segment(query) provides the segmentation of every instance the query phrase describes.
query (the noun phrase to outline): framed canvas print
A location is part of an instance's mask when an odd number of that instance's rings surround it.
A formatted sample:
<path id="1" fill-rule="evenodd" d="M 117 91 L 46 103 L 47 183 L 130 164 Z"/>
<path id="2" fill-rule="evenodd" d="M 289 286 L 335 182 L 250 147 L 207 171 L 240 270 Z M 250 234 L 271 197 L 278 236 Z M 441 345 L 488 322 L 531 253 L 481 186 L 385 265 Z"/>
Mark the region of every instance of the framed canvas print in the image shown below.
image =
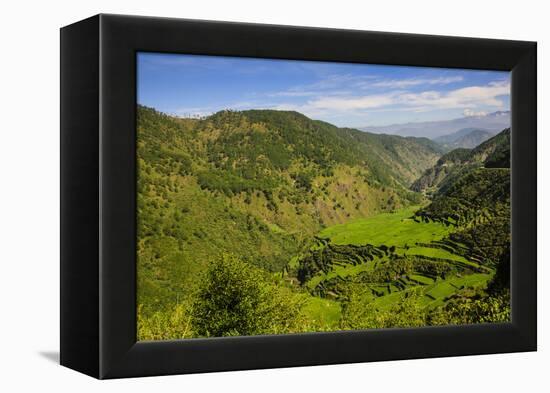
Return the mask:
<path id="1" fill-rule="evenodd" d="M 97 378 L 107 378 L 511 352 L 536 350 L 536 43 L 527 42 L 107 15 L 99 15 L 61 29 L 61 364 Z"/>

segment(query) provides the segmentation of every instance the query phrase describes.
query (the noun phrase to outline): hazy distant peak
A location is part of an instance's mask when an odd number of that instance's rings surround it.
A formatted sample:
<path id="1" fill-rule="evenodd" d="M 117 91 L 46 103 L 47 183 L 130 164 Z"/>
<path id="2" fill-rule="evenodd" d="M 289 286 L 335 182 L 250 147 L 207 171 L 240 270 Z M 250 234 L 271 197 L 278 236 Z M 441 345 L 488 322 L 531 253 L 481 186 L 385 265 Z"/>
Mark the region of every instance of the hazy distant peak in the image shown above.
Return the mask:
<path id="1" fill-rule="evenodd" d="M 361 127 L 360 130 L 378 133 L 384 133 L 405 136 L 426 137 L 432 139 L 455 133 L 462 130 L 481 130 L 492 133 L 496 133 L 505 128 L 510 127 L 510 111 L 498 111 L 486 114 L 477 113 L 450 120 L 423 122 L 413 122 L 401 124 L 395 124 L 384 126 L 375 126 Z"/>

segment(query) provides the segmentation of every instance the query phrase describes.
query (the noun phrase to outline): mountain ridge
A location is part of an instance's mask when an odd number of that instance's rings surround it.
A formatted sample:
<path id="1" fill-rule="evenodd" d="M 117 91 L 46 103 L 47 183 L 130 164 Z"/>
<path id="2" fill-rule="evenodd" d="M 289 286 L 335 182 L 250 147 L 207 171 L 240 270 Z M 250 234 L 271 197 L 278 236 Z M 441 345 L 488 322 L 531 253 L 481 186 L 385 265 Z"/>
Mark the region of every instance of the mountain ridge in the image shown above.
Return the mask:
<path id="1" fill-rule="evenodd" d="M 448 120 L 420 122 L 399 123 L 383 126 L 371 126 L 359 127 L 360 130 L 378 133 L 385 133 L 406 136 L 424 136 L 433 139 L 456 132 L 462 129 L 469 128 L 483 129 L 494 132 L 498 132 L 510 126 L 510 111 L 498 111 L 487 114 L 475 116 L 466 116 L 459 118 Z"/>
<path id="2" fill-rule="evenodd" d="M 454 133 L 435 138 L 434 141 L 442 146 L 446 149 L 451 150 L 457 148 L 474 148 L 483 142 L 495 135 L 495 133 L 489 130 L 472 128 L 465 128 L 467 129 L 462 129 Z"/>
<path id="3" fill-rule="evenodd" d="M 507 128 L 472 149 L 463 148 L 459 148 L 452 150 L 441 157 L 433 167 L 428 169 L 424 174 L 411 185 L 412 191 L 421 192 L 437 189 L 442 187 L 453 179 L 470 169 L 475 167 L 484 166 L 493 168 L 502 167 L 509 167 L 510 145 L 510 129 Z"/>

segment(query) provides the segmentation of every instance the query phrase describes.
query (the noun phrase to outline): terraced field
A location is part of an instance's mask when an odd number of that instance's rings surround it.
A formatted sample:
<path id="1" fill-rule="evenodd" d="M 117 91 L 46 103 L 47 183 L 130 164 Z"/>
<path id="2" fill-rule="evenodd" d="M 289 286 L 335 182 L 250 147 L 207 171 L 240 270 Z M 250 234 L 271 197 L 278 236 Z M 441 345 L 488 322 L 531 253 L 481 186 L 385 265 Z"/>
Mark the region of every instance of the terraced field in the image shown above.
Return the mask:
<path id="1" fill-rule="evenodd" d="M 459 275 L 443 280 L 433 280 L 425 276 L 411 275 L 417 279 L 408 277 L 409 285 L 407 289 L 389 294 L 384 296 L 377 297 L 374 302 L 379 309 L 387 309 L 400 300 L 413 290 L 418 289 L 419 284 L 421 287 L 421 296 L 418 302 L 423 307 L 434 307 L 443 305 L 448 297 L 460 290 L 466 288 L 473 288 L 483 287 L 492 278 L 493 274 L 475 273 L 463 277 Z"/>
<path id="2" fill-rule="evenodd" d="M 413 206 L 396 211 L 393 213 L 385 213 L 379 214 L 370 218 L 353 220 L 344 224 L 331 226 L 323 230 L 318 236 L 322 238 L 328 239 L 335 244 L 352 244 L 356 245 L 371 244 L 376 246 L 383 245 L 393 245 L 397 247 L 405 247 L 414 245 L 416 243 L 426 243 L 436 240 L 440 240 L 451 232 L 452 228 L 441 223 L 435 222 L 431 222 L 419 224 L 418 219 L 414 220 L 414 214 L 421 206 Z"/>
<path id="3" fill-rule="evenodd" d="M 311 294 L 323 300 L 330 300 L 329 304 L 336 305 L 345 298 L 349 287 L 359 283 L 369 290 L 372 304 L 379 310 L 388 309 L 414 292 L 417 305 L 422 308 L 431 308 L 444 305 L 451 296 L 457 292 L 469 288 L 474 289 L 484 287 L 494 274 L 494 270 L 490 267 L 484 266 L 468 256 L 467 248 L 462 244 L 452 241 L 447 237 L 455 230 L 454 226 L 432 221 L 421 221 L 413 215 L 420 207 L 414 206 L 391 213 L 383 213 L 370 218 L 355 220 L 348 223 L 329 227 L 320 232 L 315 242 L 305 254 L 291 260 L 291 267 L 297 269 L 298 278 Z M 337 308 L 333 306 L 331 315 L 336 319 Z"/>

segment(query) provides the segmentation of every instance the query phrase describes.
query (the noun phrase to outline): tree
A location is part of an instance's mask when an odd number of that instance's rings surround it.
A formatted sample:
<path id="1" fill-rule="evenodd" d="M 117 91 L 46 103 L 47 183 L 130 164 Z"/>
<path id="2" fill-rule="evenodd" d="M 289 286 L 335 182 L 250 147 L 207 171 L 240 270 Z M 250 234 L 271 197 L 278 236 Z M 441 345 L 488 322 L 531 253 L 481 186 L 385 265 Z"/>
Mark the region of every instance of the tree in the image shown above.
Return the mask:
<path id="1" fill-rule="evenodd" d="M 461 294 L 455 295 L 445 306 L 439 307 L 431 311 L 428 316 L 428 325 L 455 325 L 485 323 L 501 323 L 510 321 L 510 301 L 509 292 L 506 291 L 494 296 L 487 296 L 483 294 L 479 294 L 475 296 L 461 296 Z"/>
<path id="2" fill-rule="evenodd" d="M 266 334 L 291 332 L 301 330 L 303 323 L 300 319 L 300 311 L 304 302 L 303 297 L 277 287 L 267 279 L 263 272 L 231 255 L 223 255 L 219 260 L 211 264 L 200 287 L 193 305 L 192 320 L 194 331 L 200 336 L 211 337 Z"/>

